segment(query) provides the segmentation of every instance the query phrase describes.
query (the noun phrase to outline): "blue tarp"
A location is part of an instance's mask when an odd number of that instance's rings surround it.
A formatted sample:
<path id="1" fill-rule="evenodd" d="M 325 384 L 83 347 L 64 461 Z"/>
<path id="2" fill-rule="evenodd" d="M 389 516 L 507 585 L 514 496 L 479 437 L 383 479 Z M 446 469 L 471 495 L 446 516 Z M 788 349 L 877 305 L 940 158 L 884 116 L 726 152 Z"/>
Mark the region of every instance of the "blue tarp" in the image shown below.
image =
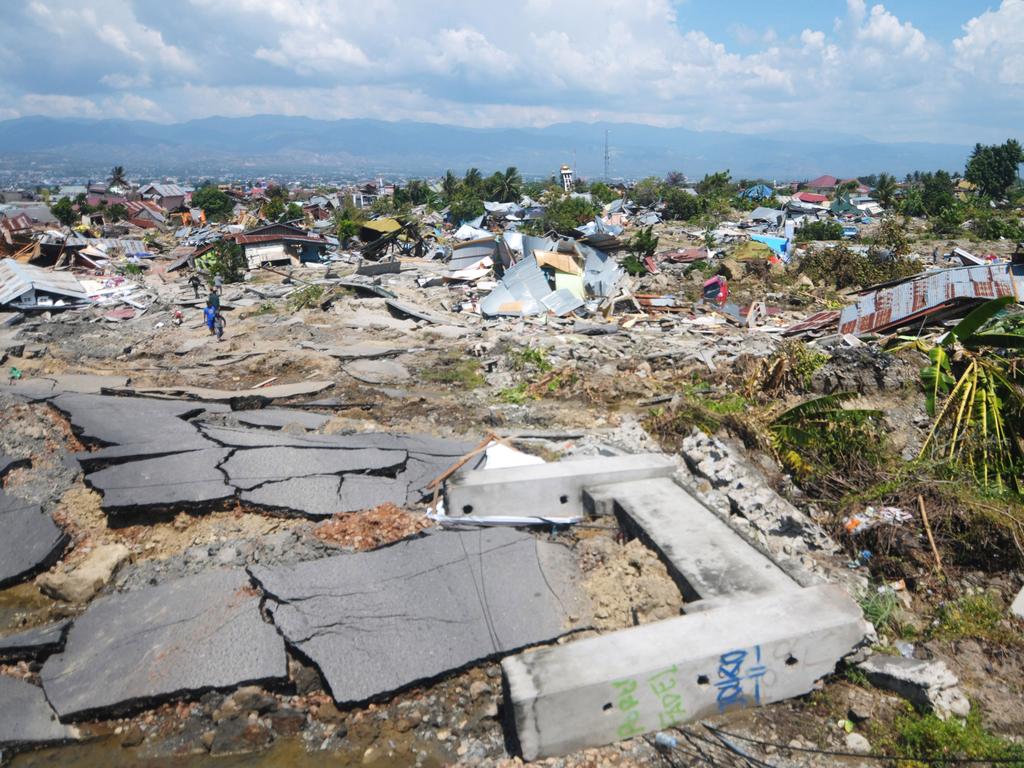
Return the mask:
<path id="1" fill-rule="evenodd" d="M 789 239 L 782 237 L 778 237 L 766 235 L 755 234 L 750 236 L 753 241 L 761 242 L 766 245 L 775 253 L 781 257 L 786 261 L 788 261 L 787 255 Z"/>
<path id="2" fill-rule="evenodd" d="M 774 194 L 772 188 L 764 184 L 757 184 L 743 191 L 740 195 L 741 197 L 754 200 L 759 199 L 766 199 L 771 198 Z"/>

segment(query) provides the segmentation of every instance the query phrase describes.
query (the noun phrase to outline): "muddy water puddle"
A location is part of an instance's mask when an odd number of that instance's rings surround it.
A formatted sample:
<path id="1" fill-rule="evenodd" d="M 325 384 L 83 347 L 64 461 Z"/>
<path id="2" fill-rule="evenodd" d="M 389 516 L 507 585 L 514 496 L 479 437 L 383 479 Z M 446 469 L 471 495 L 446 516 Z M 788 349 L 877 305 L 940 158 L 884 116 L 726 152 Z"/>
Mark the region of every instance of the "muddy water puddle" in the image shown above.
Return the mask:
<path id="1" fill-rule="evenodd" d="M 36 586 L 31 581 L 0 591 L 0 636 L 46 623 L 53 618 L 52 613 L 55 602 L 41 594 Z"/>

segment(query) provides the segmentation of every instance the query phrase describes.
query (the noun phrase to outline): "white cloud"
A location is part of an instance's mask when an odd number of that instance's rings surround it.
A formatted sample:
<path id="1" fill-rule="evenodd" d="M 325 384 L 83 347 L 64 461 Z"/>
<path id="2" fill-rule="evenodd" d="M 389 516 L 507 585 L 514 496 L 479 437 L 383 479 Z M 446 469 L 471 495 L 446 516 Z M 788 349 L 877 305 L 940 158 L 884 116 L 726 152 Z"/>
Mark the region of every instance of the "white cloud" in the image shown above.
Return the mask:
<path id="1" fill-rule="evenodd" d="M 996 11 L 988 11 L 964 24 L 964 35 L 953 42 L 956 67 L 971 74 L 995 81 L 1002 85 L 1015 86 L 1024 86 L 1024 0 L 1004 0 Z"/>
<path id="2" fill-rule="evenodd" d="M 18 15 L 22 30 L 0 29 L 0 51 L 8 51 L 3 84 L 12 92 L 5 109 L 148 114 L 163 119 L 266 112 L 328 117 L 358 116 L 417 119 L 473 125 L 538 125 L 556 121 L 606 119 L 735 131 L 789 128 L 828 130 L 837 126 L 883 138 L 951 138 L 937 126 L 960 105 L 1024 83 L 1024 53 L 1016 52 L 1024 35 L 1024 0 L 1002 0 L 1002 6 L 966 23 L 963 36 L 952 45 L 942 45 L 880 3 L 847 0 L 833 26 L 780 33 L 786 18 L 771 28 L 734 25 L 724 39 L 680 24 L 673 0 L 635 0 L 626 11 L 619 0 L 535 0 L 503 5 L 447 0 L 442 7 L 403 0 L 190 0 L 173 9 L 139 0 L 28 0 Z M 1005 108 L 1002 125 L 995 125 L 991 114 L 954 118 L 1005 134 L 1019 124 L 1020 106 Z M 18 62 L 43 61 L 30 72 Z M 19 81 L 5 75 L 18 70 Z"/>

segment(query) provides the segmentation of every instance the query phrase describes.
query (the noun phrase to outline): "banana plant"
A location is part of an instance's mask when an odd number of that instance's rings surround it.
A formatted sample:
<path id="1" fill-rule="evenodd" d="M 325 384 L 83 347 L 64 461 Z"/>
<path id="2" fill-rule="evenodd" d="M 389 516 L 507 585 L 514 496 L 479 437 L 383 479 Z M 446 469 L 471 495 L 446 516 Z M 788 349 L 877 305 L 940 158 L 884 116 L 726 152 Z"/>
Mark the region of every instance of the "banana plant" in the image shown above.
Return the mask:
<path id="1" fill-rule="evenodd" d="M 897 348 L 914 347 L 927 354 L 930 362 L 921 372 L 928 413 L 934 420 L 921 450 L 921 457 L 932 450 L 951 463 L 967 465 L 983 487 L 1000 491 L 1008 489 L 1021 493 L 1020 469 L 1024 466 L 1024 454 L 1020 437 L 1024 424 L 1024 377 L 1019 369 L 1023 361 L 1018 354 L 1024 349 L 1024 324 L 1019 314 L 1004 314 L 1016 300 L 1011 296 L 985 302 L 974 309 L 936 343 L 930 344 L 919 339 L 911 340 Z"/>

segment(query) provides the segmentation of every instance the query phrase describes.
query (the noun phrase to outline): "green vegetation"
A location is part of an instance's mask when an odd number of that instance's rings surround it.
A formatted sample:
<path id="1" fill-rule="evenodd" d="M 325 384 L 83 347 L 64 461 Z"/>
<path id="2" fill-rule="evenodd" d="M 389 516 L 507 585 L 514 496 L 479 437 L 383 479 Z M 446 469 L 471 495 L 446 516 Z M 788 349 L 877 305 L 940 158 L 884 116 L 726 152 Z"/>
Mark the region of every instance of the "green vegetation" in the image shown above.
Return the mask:
<path id="1" fill-rule="evenodd" d="M 888 635 L 901 634 L 902 628 L 897 619 L 900 608 L 899 600 L 895 592 L 890 589 L 884 588 L 880 591 L 874 587 L 870 587 L 858 600 L 866 619 L 871 622 L 879 633 Z"/>
<path id="2" fill-rule="evenodd" d="M 234 202 L 232 198 L 211 184 L 212 185 L 203 186 L 193 192 L 192 197 L 192 206 L 203 209 L 209 221 L 221 221 L 227 219 L 231 214 L 234 208 Z"/>
<path id="3" fill-rule="evenodd" d="M 795 482 L 815 499 L 838 500 L 854 489 L 863 487 L 876 479 L 889 460 L 889 448 L 879 411 L 846 408 L 845 404 L 858 396 L 848 392 L 823 396 L 806 401 L 788 409 L 773 419 L 768 428 L 768 443 L 779 462 L 792 472 Z"/>
<path id="4" fill-rule="evenodd" d="M 875 240 L 876 245 L 889 251 L 892 257 L 899 258 L 906 256 L 910 249 L 909 239 L 904 225 L 897 214 L 886 214 L 881 221 L 878 233 Z"/>
<path id="5" fill-rule="evenodd" d="M 434 367 L 422 371 L 421 375 L 424 380 L 433 383 L 457 385 L 463 389 L 472 389 L 484 386 L 486 382 L 482 374 L 479 360 L 472 358 L 456 355 L 448 355 L 441 358 Z"/>
<path id="6" fill-rule="evenodd" d="M 1017 437 L 1024 432 L 1024 374 L 1020 371 L 1021 353 L 1024 348 L 1024 314 L 1018 310 L 1004 315 L 1015 301 L 1012 296 L 986 302 L 972 311 L 937 344 L 915 339 L 897 348 L 915 348 L 927 354 L 931 363 L 920 372 L 926 395 L 926 406 L 934 422 L 922 448 L 921 457 L 931 454 L 953 467 L 964 466 L 975 476 L 982 487 L 998 493 L 1008 490 L 1021 494 L 1020 476 L 1024 466 L 1024 452 Z"/>
<path id="7" fill-rule="evenodd" d="M 533 234 L 542 234 L 553 231 L 559 234 L 569 235 L 579 226 L 591 221 L 599 212 L 598 207 L 585 199 L 562 194 L 547 201 L 545 210 L 542 218 L 531 222 L 523 230 Z"/>
<path id="8" fill-rule="evenodd" d="M 462 189 L 448 202 L 451 221 L 457 224 L 475 219 L 485 213 L 483 201 L 478 195 L 468 190 Z"/>
<path id="9" fill-rule="evenodd" d="M 802 260 L 798 267 L 799 272 L 807 275 L 816 285 L 832 285 L 838 290 L 857 287 L 864 287 L 920 273 L 920 265 L 909 259 L 903 257 L 889 258 L 872 252 L 867 255 L 856 254 L 843 245 L 828 248 L 811 250 Z"/>
<path id="10" fill-rule="evenodd" d="M 497 392 L 496 397 L 500 402 L 516 405 L 521 405 L 532 399 L 537 398 L 529 392 L 529 386 L 526 382 L 522 382 L 514 386 L 501 389 Z"/>
<path id="11" fill-rule="evenodd" d="M 246 270 L 247 266 L 242 247 L 235 242 L 222 240 L 217 243 L 212 250 L 201 256 L 197 259 L 197 266 L 209 276 L 220 275 L 226 284 L 241 281 Z"/>
<path id="12" fill-rule="evenodd" d="M 796 233 L 796 242 L 841 240 L 843 233 L 843 228 L 840 224 L 830 221 L 815 221 L 804 225 Z"/>
<path id="13" fill-rule="evenodd" d="M 652 176 L 643 179 L 635 183 L 630 193 L 630 199 L 639 205 L 644 206 L 652 206 L 660 201 L 663 193 L 664 186 L 660 178 Z"/>
<path id="14" fill-rule="evenodd" d="M 520 371 L 532 369 L 543 373 L 552 370 L 553 366 L 544 350 L 536 347 L 522 347 L 508 350 L 506 357 L 509 365 L 513 370 Z"/>
<path id="15" fill-rule="evenodd" d="M 830 358 L 827 354 L 814 351 L 798 340 L 787 340 L 780 346 L 779 350 L 764 361 L 754 380 L 748 384 L 748 395 L 755 389 L 770 395 L 779 395 L 787 392 L 804 391 L 809 389 L 814 375 Z"/>
<path id="16" fill-rule="evenodd" d="M 292 293 L 289 299 L 289 306 L 294 312 L 303 309 L 318 306 L 324 297 L 324 287 L 321 285 L 308 285 Z"/>
<path id="17" fill-rule="evenodd" d="M 591 195 L 596 201 L 602 205 L 606 205 L 620 197 L 619 193 L 601 181 L 590 184 L 588 190 Z"/>
<path id="18" fill-rule="evenodd" d="M 108 180 L 109 187 L 114 188 L 124 188 L 128 186 L 124 167 L 119 165 L 113 168 Z"/>
<path id="19" fill-rule="evenodd" d="M 705 206 L 703 199 L 693 195 L 678 187 L 671 187 L 665 192 L 666 215 L 669 219 L 678 220 L 690 220 L 704 212 Z"/>
<path id="20" fill-rule="evenodd" d="M 50 211 L 61 224 L 68 227 L 72 226 L 80 220 L 80 215 L 75 209 L 70 199 L 66 196 L 60 198 L 58 201 L 50 205 Z"/>
<path id="21" fill-rule="evenodd" d="M 967 164 L 965 178 L 976 185 L 983 196 L 998 200 L 1006 197 L 1011 187 L 1017 182 L 1020 164 L 1024 163 L 1024 148 L 1015 140 L 1011 139 L 1001 145 L 986 145 L 976 144 Z"/>
<path id="22" fill-rule="evenodd" d="M 1006 609 L 998 595 L 991 592 L 981 592 L 963 596 L 941 605 L 937 613 L 935 625 L 930 634 L 940 639 L 953 640 L 968 638 L 980 639 L 1002 644 L 1020 644 L 1023 639 L 1004 624 Z"/>
<path id="23" fill-rule="evenodd" d="M 904 759 L 899 762 L 900 768 L 950 767 L 965 760 L 973 760 L 981 764 L 987 761 L 1003 761 L 1004 765 L 1024 768 L 1024 745 L 1014 743 L 989 732 L 982 725 L 980 711 L 974 707 L 964 723 L 953 717 L 945 721 L 932 714 L 919 714 L 908 704 L 906 714 L 899 715 L 894 723 L 895 735 L 873 735 L 872 741 L 880 752 L 898 755 Z"/>

